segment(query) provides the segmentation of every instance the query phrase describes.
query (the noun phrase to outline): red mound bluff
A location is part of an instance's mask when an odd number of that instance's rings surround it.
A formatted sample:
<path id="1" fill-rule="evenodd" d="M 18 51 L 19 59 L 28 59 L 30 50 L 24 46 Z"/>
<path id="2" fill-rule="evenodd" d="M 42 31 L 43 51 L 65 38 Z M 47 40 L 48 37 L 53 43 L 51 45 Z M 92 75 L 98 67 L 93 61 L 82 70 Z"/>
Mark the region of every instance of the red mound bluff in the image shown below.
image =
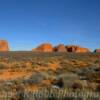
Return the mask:
<path id="1" fill-rule="evenodd" d="M 90 52 L 88 48 L 82 48 L 80 47 L 76 49 L 76 53 L 78 53 L 78 52 L 80 53 L 83 52 L 81 53 Z"/>
<path id="2" fill-rule="evenodd" d="M 54 51 L 57 52 L 67 52 L 66 48 L 65 48 L 64 44 L 59 44 L 58 46 L 54 47 Z"/>
<path id="3" fill-rule="evenodd" d="M 0 51 L 9 51 L 9 49 L 8 42 L 4 40 L 0 40 Z"/>
<path id="4" fill-rule="evenodd" d="M 45 43 L 43 44 L 42 44 L 37 47 L 33 49 L 32 50 L 32 51 L 41 52 L 66 52 L 79 53 L 86 53 L 91 51 L 87 48 L 85 48 L 75 45 L 69 45 L 65 46 L 64 44 L 60 44 L 54 47 L 51 47 L 53 46 L 49 43 Z"/>
<path id="5" fill-rule="evenodd" d="M 38 47 L 32 50 L 32 51 L 41 52 L 53 52 L 53 48 L 51 44 L 49 43 L 45 43 L 38 46 Z"/>
<path id="6" fill-rule="evenodd" d="M 87 48 L 79 47 L 81 46 L 69 45 L 71 46 L 66 46 L 67 52 L 70 52 L 81 53 L 89 52 L 89 49 Z"/>

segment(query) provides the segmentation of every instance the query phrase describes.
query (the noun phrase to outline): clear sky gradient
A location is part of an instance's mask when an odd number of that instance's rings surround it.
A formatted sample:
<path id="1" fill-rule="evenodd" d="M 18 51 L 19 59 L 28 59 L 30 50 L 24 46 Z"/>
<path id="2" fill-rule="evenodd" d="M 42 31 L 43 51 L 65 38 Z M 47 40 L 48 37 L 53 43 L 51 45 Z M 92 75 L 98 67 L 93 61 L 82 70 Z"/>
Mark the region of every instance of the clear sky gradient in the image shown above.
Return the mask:
<path id="1" fill-rule="evenodd" d="M 96 48 L 100 48 L 100 0 L 0 0 L 0 39 L 4 39 L 8 41 L 11 50 L 30 50 L 40 44 L 45 42 L 49 42 L 53 44 L 54 46 L 60 43 L 62 43 L 68 45 L 72 44 L 79 45 L 85 47 L 87 47 L 93 50 Z"/>

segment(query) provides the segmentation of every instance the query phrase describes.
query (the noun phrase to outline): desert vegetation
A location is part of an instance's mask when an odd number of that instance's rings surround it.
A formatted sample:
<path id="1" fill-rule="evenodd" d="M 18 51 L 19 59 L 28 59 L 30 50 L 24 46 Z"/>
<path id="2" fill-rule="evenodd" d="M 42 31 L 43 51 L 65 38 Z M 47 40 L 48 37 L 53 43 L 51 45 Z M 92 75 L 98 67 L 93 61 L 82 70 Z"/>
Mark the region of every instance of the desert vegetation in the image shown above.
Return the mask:
<path id="1" fill-rule="evenodd" d="M 64 97 L 62 96 L 64 95 L 60 93 L 59 95 L 57 94 L 59 90 L 65 90 L 65 88 L 68 93 L 76 92 L 79 93 L 83 92 L 85 93 L 89 91 L 89 93 L 93 92 L 94 93 L 100 94 L 100 53 L 74 53 L 61 53 L 55 52 L 57 53 L 53 53 L 25 52 L 0 52 L 0 100 L 10 100 L 40 100 L 39 96 L 35 96 L 38 94 L 35 92 L 34 94 L 36 95 L 32 97 L 32 93 L 35 91 L 41 91 L 47 90 L 48 94 L 51 93 L 52 96 L 50 97 L 45 98 L 46 95 L 41 97 L 44 100 L 63 100 L 68 99 L 72 100 L 76 98 L 73 97 Z M 95 97 L 95 99 L 91 98 L 87 100 L 98 100 L 100 99 L 99 97 Z M 81 99 L 84 97 L 77 97 L 79 98 L 75 100 Z M 3 92 L 4 93 L 8 96 L 1 96 L 4 95 Z M 62 97 L 62 98 L 57 98 L 56 96 Z M 49 92 L 53 90 L 55 91 L 53 92 Z M 8 93 L 13 93 L 11 94 Z"/>

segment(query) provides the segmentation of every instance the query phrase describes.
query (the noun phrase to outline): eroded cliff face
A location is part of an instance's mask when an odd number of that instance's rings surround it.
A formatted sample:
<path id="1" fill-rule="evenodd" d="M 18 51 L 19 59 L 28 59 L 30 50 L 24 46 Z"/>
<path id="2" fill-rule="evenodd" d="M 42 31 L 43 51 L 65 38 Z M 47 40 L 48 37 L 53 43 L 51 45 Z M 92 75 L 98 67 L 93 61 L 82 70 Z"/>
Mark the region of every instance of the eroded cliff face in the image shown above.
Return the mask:
<path id="1" fill-rule="evenodd" d="M 100 49 L 97 49 L 93 52 L 100 52 Z"/>
<path id="2" fill-rule="evenodd" d="M 38 47 L 33 49 L 32 51 L 41 52 L 53 52 L 53 48 L 51 44 L 49 43 L 45 43 L 38 46 Z"/>
<path id="3" fill-rule="evenodd" d="M 79 46 L 73 45 L 65 46 L 64 44 L 60 44 L 54 47 L 49 43 L 45 43 L 43 44 L 42 44 L 39 46 L 33 49 L 32 50 L 32 51 L 41 52 L 67 52 L 80 53 L 90 52 L 88 48 L 84 48 Z"/>
<path id="4" fill-rule="evenodd" d="M 9 51 L 9 49 L 8 42 L 4 40 L 0 40 L 0 51 Z"/>

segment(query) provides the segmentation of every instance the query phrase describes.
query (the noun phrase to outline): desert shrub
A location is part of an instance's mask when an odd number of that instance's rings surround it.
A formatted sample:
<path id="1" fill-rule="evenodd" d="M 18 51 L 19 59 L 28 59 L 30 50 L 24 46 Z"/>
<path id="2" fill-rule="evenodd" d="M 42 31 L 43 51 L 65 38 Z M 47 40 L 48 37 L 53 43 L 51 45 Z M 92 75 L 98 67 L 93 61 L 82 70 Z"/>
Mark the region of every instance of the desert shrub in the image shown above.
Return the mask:
<path id="1" fill-rule="evenodd" d="M 42 73 L 34 73 L 30 76 L 31 77 L 23 81 L 23 83 L 28 84 L 39 84 L 43 79 L 44 81 L 45 77 Z"/>
<path id="2" fill-rule="evenodd" d="M 0 71 L 2 69 L 6 69 L 7 68 L 7 64 L 5 63 L 0 63 Z"/>
<path id="3" fill-rule="evenodd" d="M 54 85 L 60 88 L 64 87 L 64 83 L 62 78 L 57 79 L 59 80 L 54 80 L 52 83 L 52 85 Z"/>
<path id="4" fill-rule="evenodd" d="M 94 73 L 95 71 L 95 67 L 93 66 L 89 66 L 85 68 L 79 68 L 81 69 L 77 70 L 77 74 L 81 76 L 84 76 L 85 74 L 85 76 L 90 73 Z"/>
<path id="5" fill-rule="evenodd" d="M 100 59 L 95 59 L 97 60 L 93 63 L 100 64 Z"/>
<path id="6" fill-rule="evenodd" d="M 11 65 L 11 68 L 20 68 L 20 63 L 16 63 L 18 62 L 14 63 Z"/>
<path id="7" fill-rule="evenodd" d="M 100 92 L 100 86 L 99 84 L 96 88 L 96 91 L 99 92 Z"/>
<path id="8" fill-rule="evenodd" d="M 11 100 L 26 100 L 25 97 L 25 91 L 23 87 L 22 86 L 18 86 L 14 89 L 16 90 L 13 97 L 11 97 Z"/>
<path id="9" fill-rule="evenodd" d="M 20 62 L 14 62 L 10 64 L 10 67 L 11 71 L 16 72 L 14 71 L 22 70 L 26 69 L 26 65 L 24 63 Z"/>
<path id="10" fill-rule="evenodd" d="M 32 63 L 31 67 L 34 68 L 40 67 L 39 66 L 39 65 L 35 63 Z"/>
<path id="11" fill-rule="evenodd" d="M 73 83 L 72 88 L 75 89 L 82 89 L 82 85 L 79 83 Z"/>

